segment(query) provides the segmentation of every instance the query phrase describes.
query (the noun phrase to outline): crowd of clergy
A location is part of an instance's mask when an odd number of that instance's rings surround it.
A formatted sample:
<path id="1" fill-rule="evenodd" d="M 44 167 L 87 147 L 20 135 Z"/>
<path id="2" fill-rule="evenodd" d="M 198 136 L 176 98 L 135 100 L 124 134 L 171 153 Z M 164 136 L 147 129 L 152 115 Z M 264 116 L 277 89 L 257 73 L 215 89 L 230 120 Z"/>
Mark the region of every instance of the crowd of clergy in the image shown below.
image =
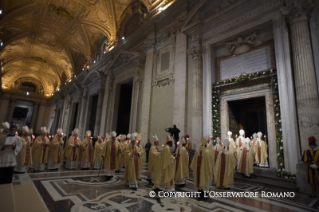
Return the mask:
<path id="1" fill-rule="evenodd" d="M 147 154 L 148 166 L 147 179 L 153 186 L 154 192 L 163 191 L 174 191 L 175 187 L 181 187 L 185 186 L 190 173 L 189 168 L 193 171 L 194 186 L 203 194 L 203 190 L 208 190 L 210 185 L 214 184 L 219 188 L 229 189 L 234 182 L 234 174 L 236 169 L 245 176 L 249 177 L 253 170 L 253 165 L 268 166 L 267 159 L 267 144 L 262 138 L 262 132 L 256 133 L 250 138 L 245 138 L 245 134 L 244 130 L 239 130 L 239 137 L 236 136 L 235 142 L 232 136 L 232 132 L 228 131 L 226 138 L 222 142 L 220 138 L 215 138 L 217 142 L 213 142 L 213 137 L 201 138 L 201 144 L 197 149 L 193 158 L 190 161 L 190 152 L 192 149 L 192 144 L 189 140 L 189 135 L 185 135 L 178 141 L 176 151 L 173 146 L 174 144 L 173 138 L 167 135 L 166 140 L 160 147 L 160 141 L 156 135 L 153 136 L 153 144 L 145 150 L 140 144 L 141 138 L 141 134 L 135 133 L 124 135 L 118 135 L 114 131 L 109 134 L 98 136 L 98 140 L 94 143 L 92 141 L 92 136 L 90 131 L 86 131 L 85 137 L 82 141 L 78 136 L 78 129 L 74 129 L 66 144 L 64 144 L 64 135 L 62 129 L 58 129 L 55 136 L 47 136 L 47 131 L 46 127 L 41 127 L 41 134 L 35 138 L 31 129 L 26 126 L 22 128 L 23 133 L 21 137 L 14 135 L 17 141 L 13 150 L 16 157 L 16 162 L 14 165 L 14 172 L 26 172 L 30 167 L 35 171 L 42 171 L 46 169 L 53 170 L 57 170 L 64 161 L 66 169 L 95 169 L 104 170 L 104 174 L 107 181 L 112 179 L 115 174 L 124 168 L 124 180 L 130 188 L 138 188 L 138 183 L 141 179 L 141 174 L 145 154 Z M 9 134 L 9 123 L 3 123 L 2 140 L 3 144 Z M 171 150 L 175 150 L 174 154 Z"/>

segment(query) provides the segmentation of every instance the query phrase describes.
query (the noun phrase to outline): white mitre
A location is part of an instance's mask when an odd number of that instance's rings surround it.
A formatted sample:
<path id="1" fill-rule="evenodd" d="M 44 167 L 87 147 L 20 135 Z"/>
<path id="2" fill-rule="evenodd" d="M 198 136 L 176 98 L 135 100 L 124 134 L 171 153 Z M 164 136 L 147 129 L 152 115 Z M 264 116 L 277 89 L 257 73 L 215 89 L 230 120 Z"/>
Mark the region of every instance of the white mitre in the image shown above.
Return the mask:
<path id="1" fill-rule="evenodd" d="M 241 129 L 242 130 L 239 130 L 240 137 L 241 135 L 242 137 L 245 133 L 245 131 Z"/>
<path id="2" fill-rule="evenodd" d="M 91 136 L 91 131 L 89 129 L 87 132 L 86 130 L 86 135 L 89 136 Z"/>
<path id="3" fill-rule="evenodd" d="M 7 122 L 3 122 L 2 125 L 3 129 L 10 129 L 10 124 Z"/>
<path id="4" fill-rule="evenodd" d="M 63 134 L 63 132 L 61 128 L 57 129 L 57 135 Z"/>
<path id="5" fill-rule="evenodd" d="M 47 130 L 45 126 L 43 127 L 41 127 L 41 133 L 47 133 Z"/>
<path id="6" fill-rule="evenodd" d="M 28 126 L 23 126 L 22 129 L 23 133 L 29 133 L 29 129 Z"/>
<path id="7" fill-rule="evenodd" d="M 73 132 L 74 136 L 75 134 L 78 135 L 78 128 L 75 128 Z"/>
<path id="8" fill-rule="evenodd" d="M 116 137 L 117 133 L 114 131 L 113 131 L 110 133 L 111 137 Z"/>

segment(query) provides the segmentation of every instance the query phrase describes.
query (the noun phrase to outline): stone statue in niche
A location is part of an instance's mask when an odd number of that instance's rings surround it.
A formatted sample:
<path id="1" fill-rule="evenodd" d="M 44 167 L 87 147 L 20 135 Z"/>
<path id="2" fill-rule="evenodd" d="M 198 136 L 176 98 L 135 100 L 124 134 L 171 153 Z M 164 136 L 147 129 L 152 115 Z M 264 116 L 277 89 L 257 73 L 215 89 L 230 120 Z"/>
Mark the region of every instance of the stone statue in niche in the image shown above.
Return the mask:
<path id="1" fill-rule="evenodd" d="M 225 45 L 227 49 L 225 56 L 236 55 L 244 53 L 249 51 L 252 45 L 253 46 L 257 46 L 263 43 L 255 38 L 257 38 L 257 31 L 256 31 L 251 34 L 251 35 L 244 37 L 244 39 L 241 37 L 239 37 L 235 40 L 228 42 L 225 43 Z"/>

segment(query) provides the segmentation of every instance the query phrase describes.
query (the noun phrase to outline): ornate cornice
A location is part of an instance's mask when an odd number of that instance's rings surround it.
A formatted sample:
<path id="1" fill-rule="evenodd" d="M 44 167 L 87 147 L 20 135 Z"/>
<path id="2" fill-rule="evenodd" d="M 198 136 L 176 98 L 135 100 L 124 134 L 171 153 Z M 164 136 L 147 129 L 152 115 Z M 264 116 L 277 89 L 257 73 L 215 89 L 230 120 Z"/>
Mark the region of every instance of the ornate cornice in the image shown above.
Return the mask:
<path id="1" fill-rule="evenodd" d="M 307 21 L 311 14 L 314 4 L 313 0 L 286 0 L 286 6 L 281 8 L 281 11 L 283 15 L 285 15 L 290 23 L 294 23 L 300 21 Z"/>

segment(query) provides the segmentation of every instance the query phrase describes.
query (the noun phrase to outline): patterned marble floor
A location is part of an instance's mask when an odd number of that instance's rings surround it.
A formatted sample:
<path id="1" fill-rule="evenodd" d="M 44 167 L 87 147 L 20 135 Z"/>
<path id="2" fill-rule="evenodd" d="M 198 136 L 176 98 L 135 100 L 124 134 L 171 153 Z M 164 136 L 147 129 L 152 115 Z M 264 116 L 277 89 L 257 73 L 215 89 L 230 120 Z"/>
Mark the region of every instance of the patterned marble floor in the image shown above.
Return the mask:
<path id="1" fill-rule="evenodd" d="M 96 182 L 99 171 L 95 170 L 67 170 L 62 167 L 57 171 L 50 171 L 19 174 L 14 175 L 14 184 L 26 184 L 33 183 L 36 187 L 47 207 L 49 211 L 57 211 L 62 212 L 66 211 L 77 212 L 121 212 L 130 211 L 147 212 L 182 211 L 191 212 L 214 211 L 218 212 L 229 211 L 319 211 L 319 199 L 312 199 L 303 194 L 295 193 L 295 197 L 291 198 L 273 198 L 261 197 L 261 192 L 284 192 L 283 190 L 270 188 L 265 186 L 251 183 L 248 180 L 244 182 L 235 182 L 234 186 L 229 190 L 222 190 L 218 189 L 214 186 L 209 187 L 212 195 L 215 192 L 231 191 L 238 192 L 258 192 L 259 196 L 258 198 L 251 197 L 207 198 L 203 200 L 193 197 L 174 197 L 168 198 L 150 197 L 150 193 L 153 189 L 146 179 L 147 164 L 144 164 L 144 168 L 139 183 L 139 187 L 136 191 L 128 188 L 123 181 L 123 170 L 119 173 L 111 180 L 107 182 Z M 198 191 L 194 188 L 192 179 L 190 179 L 184 188 L 177 188 L 176 191 L 181 192 L 193 192 Z M 104 179 L 102 174 L 101 180 Z"/>

